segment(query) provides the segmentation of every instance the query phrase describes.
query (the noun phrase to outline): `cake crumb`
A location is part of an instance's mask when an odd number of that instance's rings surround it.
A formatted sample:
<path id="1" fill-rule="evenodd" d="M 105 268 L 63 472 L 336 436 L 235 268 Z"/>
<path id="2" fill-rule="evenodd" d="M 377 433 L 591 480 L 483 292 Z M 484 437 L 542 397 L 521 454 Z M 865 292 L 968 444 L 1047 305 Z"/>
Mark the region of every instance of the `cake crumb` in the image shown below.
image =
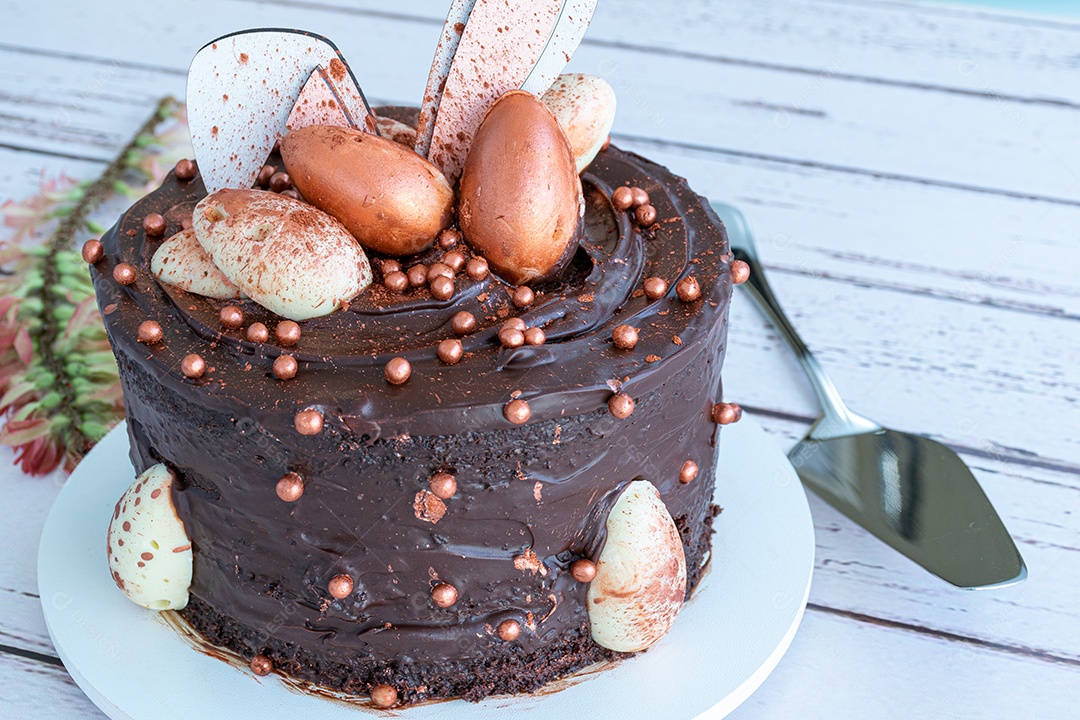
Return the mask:
<path id="1" fill-rule="evenodd" d="M 437 496 L 426 490 L 422 490 L 416 493 L 413 504 L 415 516 L 417 519 L 435 524 L 445 515 L 446 507 L 443 501 Z"/>

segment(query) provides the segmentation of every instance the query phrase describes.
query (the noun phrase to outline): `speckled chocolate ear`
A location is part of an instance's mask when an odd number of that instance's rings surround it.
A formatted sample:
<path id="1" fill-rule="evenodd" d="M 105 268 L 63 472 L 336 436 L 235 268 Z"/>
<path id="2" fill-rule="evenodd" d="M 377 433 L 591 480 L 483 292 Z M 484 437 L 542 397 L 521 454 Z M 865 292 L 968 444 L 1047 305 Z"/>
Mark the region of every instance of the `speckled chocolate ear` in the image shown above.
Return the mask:
<path id="1" fill-rule="evenodd" d="M 502 95 L 509 90 L 523 89 L 538 95 L 544 93 L 565 66 L 581 39 L 595 9 L 596 0 L 540 0 L 524 5 L 507 3 L 503 0 L 465 0 L 453 3 L 433 63 L 421 112 L 416 149 L 438 167 L 452 183 L 459 176 L 474 135 L 486 111 Z"/>
<path id="2" fill-rule="evenodd" d="M 341 54 L 329 40 L 317 35 L 296 30 L 255 29 L 224 36 L 203 47 L 194 57 L 188 71 L 187 96 L 188 120 L 193 148 L 207 191 L 212 193 L 225 188 L 250 189 L 267 156 L 286 130 L 286 122 L 301 91 L 317 69 L 323 68 L 325 77 L 357 123 L 375 133 L 374 120 L 368 128 L 367 118 L 373 114 Z"/>

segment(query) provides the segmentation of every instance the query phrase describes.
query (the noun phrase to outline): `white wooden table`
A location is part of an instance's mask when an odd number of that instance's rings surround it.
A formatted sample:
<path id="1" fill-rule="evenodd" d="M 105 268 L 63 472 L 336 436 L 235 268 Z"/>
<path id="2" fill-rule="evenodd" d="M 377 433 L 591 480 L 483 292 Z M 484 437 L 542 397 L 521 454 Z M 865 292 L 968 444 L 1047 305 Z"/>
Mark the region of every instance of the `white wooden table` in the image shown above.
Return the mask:
<path id="1" fill-rule="evenodd" d="M 739 718 L 1076 718 L 1080 681 L 1080 279 L 1080 24 L 881 0 L 603 1 L 573 69 L 605 75 L 620 95 L 614 141 L 671 166 L 703 194 L 741 206 L 752 221 L 776 290 L 854 408 L 892 427 L 925 433 L 954 447 L 973 469 L 1018 542 L 1032 574 L 1023 586 L 975 594 L 949 589 L 812 497 L 818 563 L 806 621 L 776 673 L 735 715 Z M 183 94 L 186 64 L 203 41 L 252 25 L 302 27 L 329 35 L 343 50 L 373 101 L 418 102 L 447 1 L 327 0 L 215 0 L 34 3 L 2 0 L 0 15 L 0 199 L 32 193 L 42 172 L 94 176 L 164 93 Z M 60 480 L 26 478 L 10 467 L 5 453 L 0 472 L 0 717 L 101 718 L 59 665 L 42 622 L 34 570 L 39 531 Z M 787 447 L 805 432 L 815 413 L 813 397 L 779 338 L 739 294 L 735 301 L 725 387 Z"/>

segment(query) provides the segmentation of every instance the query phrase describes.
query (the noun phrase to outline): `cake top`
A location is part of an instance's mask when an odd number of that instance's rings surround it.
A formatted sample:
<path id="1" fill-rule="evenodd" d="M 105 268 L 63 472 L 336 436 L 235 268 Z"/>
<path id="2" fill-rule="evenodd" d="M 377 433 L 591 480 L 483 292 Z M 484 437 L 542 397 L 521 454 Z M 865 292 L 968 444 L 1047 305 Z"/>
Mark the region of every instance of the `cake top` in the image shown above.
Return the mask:
<path id="1" fill-rule="evenodd" d="M 608 146 L 616 104 L 613 90 L 601 77 L 560 73 L 581 39 L 596 2 L 475 2 L 452 3 L 419 109 L 370 107 L 347 61 L 328 39 L 302 31 L 261 29 L 227 35 L 202 47 L 191 64 L 188 85 L 189 122 L 197 162 L 182 161 L 160 189 L 123 217 L 98 268 L 115 279 L 104 308 L 112 337 L 145 344 L 161 375 L 216 395 L 234 395 L 303 435 L 321 433 L 331 417 L 338 428 L 370 439 L 406 433 L 439 434 L 453 421 L 458 429 L 497 427 L 594 410 L 619 395 L 617 413 L 632 413 L 629 390 L 642 393 L 659 385 L 657 366 L 714 333 L 730 293 L 730 259 L 716 215 L 688 188 L 657 165 Z"/>

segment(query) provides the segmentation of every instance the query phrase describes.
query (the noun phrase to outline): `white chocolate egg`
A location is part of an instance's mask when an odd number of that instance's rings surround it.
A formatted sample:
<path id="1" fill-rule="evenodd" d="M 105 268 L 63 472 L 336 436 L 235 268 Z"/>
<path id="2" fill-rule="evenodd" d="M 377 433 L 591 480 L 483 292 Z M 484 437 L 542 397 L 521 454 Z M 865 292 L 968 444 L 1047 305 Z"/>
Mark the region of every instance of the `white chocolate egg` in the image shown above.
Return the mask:
<path id="1" fill-rule="evenodd" d="M 613 89 L 607 81 L 597 76 L 576 73 L 560 75 L 542 97 L 543 102 L 550 108 L 557 118 L 570 143 L 575 159 L 577 170 L 579 174 L 591 163 L 603 146 L 612 128 L 616 110 L 616 97 Z"/>
<path id="2" fill-rule="evenodd" d="M 136 604 L 152 610 L 183 609 L 187 604 L 193 569 L 193 557 L 191 542 L 171 500 L 174 474 L 162 463 L 151 467 L 138 477 L 117 503 L 108 531 L 108 560 L 113 579 L 122 592 Z"/>
<path id="3" fill-rule="evenodd" d="M 213 262 L 198 241 L 192 228 L 181 231 L 163 242 L 155 252 L 151 260 L 151 272 L 161 282 L 201 296 L 217 299 L 233 299 L 244 296 L 237 286 L 229 280 Z"/>
<path id="4" fill-rule="evenodd" d="M 587 608 L 593 640 L 602 647 L 621 652 L 634 652 L 646 649 L 669 631 L 684 602 L 687 576 L 683 545 L 678 531 L 655 486 L 645 480 L 635 480 L 628 484 L 611 510 L 606 521 L 606 540 L 597 562 L 595 578 L 590 582 L 587 594 Z"/>
<path id="5" fill-rule="evenodd" d="M 334 218 L 313 206 L 278 194 L 263 191 L 225 189 L 209 195 L 197 204 L 193 218 L 193 227 L 198 240 L 216 266 L 249 297 L 267 309 L 291 320 L 304 320 L 329 314 L 364 290 L 372 282 L 372 273 L 365 253 L 352 235 Z"/>

